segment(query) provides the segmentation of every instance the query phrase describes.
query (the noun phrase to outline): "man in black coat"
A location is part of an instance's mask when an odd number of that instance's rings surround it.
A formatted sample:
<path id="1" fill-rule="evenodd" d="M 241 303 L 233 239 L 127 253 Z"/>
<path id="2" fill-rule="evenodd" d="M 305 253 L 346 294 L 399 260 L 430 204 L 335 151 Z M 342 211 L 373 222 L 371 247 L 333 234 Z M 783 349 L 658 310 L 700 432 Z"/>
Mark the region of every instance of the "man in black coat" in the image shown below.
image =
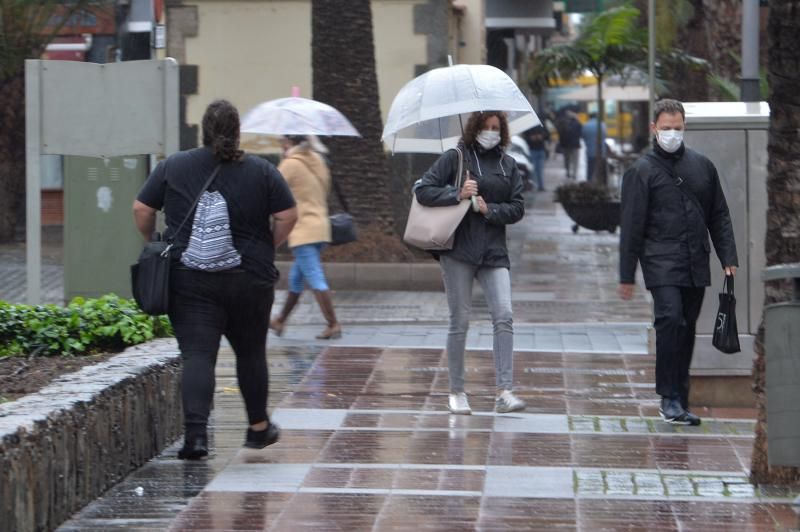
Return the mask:
<path id="1" fill-rule="evenodd" d="M 654 149 L 638 160 L 624 173 L 621 202 L 622 212 L 620 246 L 620 296 L 627 301 L 633 294 L 637 262 L 641 264 L 645 285 L 651 292 L 654 303 L 654 324 L 656 331 L 656 391 L 662 397 L 660 412 L 665 421 L 676 424 L 700 425 L 701 419 L 688 411 L 689 373 L 694 346 L 696 322 L 701 309 L 705 288 L 711 284 L 709 260 L 709 234 L 726 275 L 735 275 L 738 262 L 731 220 L 716 168 L 706 157 L 686 147 L 682 142 L 685 123 L 685 114 L 682 104 L 676 100 L 664 99 L 655 103 L 651 130 L 654 136 Z"/>

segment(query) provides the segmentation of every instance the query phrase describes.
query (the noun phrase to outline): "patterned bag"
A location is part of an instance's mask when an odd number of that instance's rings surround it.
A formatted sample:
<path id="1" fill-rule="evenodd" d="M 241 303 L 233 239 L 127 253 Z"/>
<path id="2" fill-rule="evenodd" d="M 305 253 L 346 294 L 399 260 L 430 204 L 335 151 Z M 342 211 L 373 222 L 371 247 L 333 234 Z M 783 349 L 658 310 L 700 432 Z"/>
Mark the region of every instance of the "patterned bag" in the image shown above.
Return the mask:
<path id="1" fill-rule="evenodd" d="M 188 246 L 182 255 L 180 260 L 186 266 L 192 269 L 211 272 L 221 271 L 233 268 L 241 264 L 241 256 L 234 246 L 226 200 L 218 191 L 211 192 L 204 191 L 197 204 Z"/>

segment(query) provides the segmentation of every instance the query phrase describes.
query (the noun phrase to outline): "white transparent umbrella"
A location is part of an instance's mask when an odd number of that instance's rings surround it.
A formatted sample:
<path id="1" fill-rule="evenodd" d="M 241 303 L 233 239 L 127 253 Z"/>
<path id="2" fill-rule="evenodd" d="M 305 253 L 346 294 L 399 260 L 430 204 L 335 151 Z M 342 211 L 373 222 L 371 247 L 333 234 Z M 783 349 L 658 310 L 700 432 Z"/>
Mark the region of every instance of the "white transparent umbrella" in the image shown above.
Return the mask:
<path id="1" fill-rule="evenodd" d="M 243 116 L 240 129 L 242 133 L 252 133 L 266 135 L 307 135 L 330 136 L 361 136 L 355 128 L 342 113 L 330 105 L 314 100 L 295 96 L 263 102 L 249 111 Z"/>
<path id="2" fill-rule="evenodd" d="M 410 81 L 398 92 L 391 105 L 382 137 L 393 152 L 407 152 L 440 153 L 456 145 L 462 134 L 463 126 L 471 113 L 478 111 L 504 111 L 508 114 L 510 134 L 518 133 L 541 123 L 528 101 L 511 78 L 501 70 L 489 65 L 455 65 L 432 70 Z"/>

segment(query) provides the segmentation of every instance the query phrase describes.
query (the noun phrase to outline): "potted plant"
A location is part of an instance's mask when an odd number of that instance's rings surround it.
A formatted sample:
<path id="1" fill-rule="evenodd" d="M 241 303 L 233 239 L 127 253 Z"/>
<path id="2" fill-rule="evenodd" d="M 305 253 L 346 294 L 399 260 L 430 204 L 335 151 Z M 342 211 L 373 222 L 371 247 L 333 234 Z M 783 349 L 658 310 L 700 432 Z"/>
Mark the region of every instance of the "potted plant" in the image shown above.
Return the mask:
<path id="1" fill-rule="evenodd" d="M 561 203 L 567 213 L 575 223 L 572 227 L 573 233 L 577 232 L 579 227 L 597 231 L 604 230 L 614 233 L 620 222 L 620 202 L 618 197 L 606 186 L 588 182 L 572 182 L 557 187 L 555 191 L 555 200 Z"/>

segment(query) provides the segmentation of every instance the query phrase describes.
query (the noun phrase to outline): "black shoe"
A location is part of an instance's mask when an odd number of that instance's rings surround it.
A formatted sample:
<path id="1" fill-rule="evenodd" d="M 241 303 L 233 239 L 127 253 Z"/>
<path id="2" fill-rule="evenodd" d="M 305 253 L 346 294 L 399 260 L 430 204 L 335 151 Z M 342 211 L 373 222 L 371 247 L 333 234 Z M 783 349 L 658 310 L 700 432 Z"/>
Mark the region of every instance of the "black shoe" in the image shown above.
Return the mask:
<path id="1" fill-rule="evenodd" d="M 197 435 L 193 436 L 186 436 L 183 448 L 178 453 L 178 458 L 184 460 L 198 460 L 208 455 L 208 441 L 206 435 Z"/>
<path id="2" fill-rule="evenodd" d="M 683 424 L 691 426 L 699 426 L 701 423 L 701 419 L 698 415 L 693 414 L 686 409 L 683 416 L 678 420 Z"/>
<path id="3" fill-rule="evenodd" d="M 261 449 L 275 443 L 279 440 L 280 432 L 279 427 L 274 423 L 270 423 L 266 429 L 261 431 L 254 431 L 248 428 L 246 435 L 245 447 L 253 449 Z"/>
<path id="4" fill-rule="evenodd" d="M 661 405 L 659 412 L 665 422 L 678 425 L 689 425 L 696 426 L 701 423 L 701 419 L 697 416 L 683 409 L 679 399 L 673 399 L 664 397 L 666 398 L 662 398 Z"/>

